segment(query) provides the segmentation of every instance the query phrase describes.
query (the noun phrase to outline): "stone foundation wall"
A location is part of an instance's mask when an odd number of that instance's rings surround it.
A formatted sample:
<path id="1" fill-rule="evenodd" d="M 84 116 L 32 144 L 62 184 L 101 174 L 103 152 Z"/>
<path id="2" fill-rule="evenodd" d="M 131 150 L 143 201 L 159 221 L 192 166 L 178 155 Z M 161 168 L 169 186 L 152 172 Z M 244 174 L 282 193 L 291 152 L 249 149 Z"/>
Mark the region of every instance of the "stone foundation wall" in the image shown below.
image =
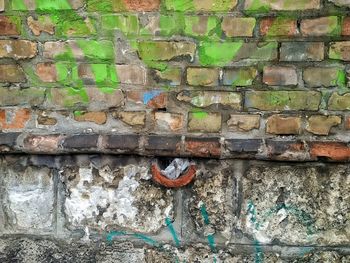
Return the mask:
<path id="1" fill-rule="evenodd" d="M 163 187 L 152 180 L 151 163 L 157 161 L 160 167 L 167 166 L 168 159 L 152 159 L 133 156 L 120 157 L 105 155 L 30 156 L 8 155 L 0 158 L 1 187 L 0 226 L 0 257 L 6 262 L 17 259 L 26 262 L 213 262 L 272 262 L 349 262 L 350 198 L 350 166 L 346 164 L 312 163 L 279 163 L 256 161 L 218 160 L 192 159 L 197 171 L 195 180 L 185 187 L 177 189 Z"/>

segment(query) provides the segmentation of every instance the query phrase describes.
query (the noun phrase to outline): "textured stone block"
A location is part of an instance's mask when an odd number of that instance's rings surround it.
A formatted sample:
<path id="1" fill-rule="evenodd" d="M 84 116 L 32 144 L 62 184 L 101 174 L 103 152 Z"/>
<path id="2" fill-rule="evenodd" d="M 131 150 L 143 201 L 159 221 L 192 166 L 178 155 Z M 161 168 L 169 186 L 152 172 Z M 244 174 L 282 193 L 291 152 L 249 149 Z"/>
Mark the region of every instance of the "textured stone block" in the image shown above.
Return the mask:
<path id="1" fill-rule="evenodd" d="M 19 17 L 11 16 L 0 16 L 0 36 L 11 36 L 20 35 L 21 33 L 21 21 Z M 0 7 L 1 9 L 1 5 L 0 3 Z"/>
<path id="2" fill-rule="evenodd" d="M 324 166 L 310 165 L 287 165 L 275 164 L 267 166 L 263 164 L 251 165 L 243 177 L 243 201 L 240 219 L 240 229 L 251 236 L 251 239 L 263 244 L 279 241 L 286 244 L 294 244 L 301 245 L 309 244 L 338 245 L 348 243 L 348 238 L 346 233 L 350 223 L 346 219 L 350 211 L 349 203 L 345 200 L 349 197 L 348 167 L 344 165 L 333 166 L 329 169 L 325 169 Z"/>
<path id="3" fill-rule="evenodd" d="M 245 17 L 233 17 L 225 16 L 222 23 L 222 29 L 227 37 L 251 37 L 253 36 L 253 32 L 256 24 L 256 20 L 255 18 Z"/>
<path id="4" fill-rule="evenodd" d="M 215 68 L 188 68 L 187 71 L 187 82 L 189 85 L 196 86 L 218 86 L 219 82 L 219 70 Z"/>
<path id="5" fill-rule="evenodd" d="M 173 192 L 156 186 L 150 182 L 149 166 L 149 162 L 139 162 L 138 165 L 133 164 L 125 165 L 120 164 L 116 167 L 106 164 L 97 169 L 90 166 L 76 167 L 69 167 L 63 170 L 62 178 L 70 194 L 65 200 L 64 205 L 64 210 L 69 229 L 83 229 L 86 227 L 97 230 L 102 231 L 107 227 L 111 230 L 115 227 L 120 227 L 143 233 L 150 233 L 158 231 L 164 224 L 166 218 L 172 218 L 173 208 Z"/>
<path id="6" fill-rule="evenodd" d="M 302 35 L 307 36 L 334 36 L 339 35 L 341 30 L 338 24 L 338 18 L 335 16 L 332 16 L 328 17 L 324 17 L 312 19 L 305 19 L 301 21 L 301 31 Z"/>
<path id="7" fill-rule="evenodd" d="M 21 59 L 32 58 L 36 56 L 37 52 L 37 43 L 31 41 L 25 40 L 0 40 L 0 58 L 11 58 L 17 60 Z"/>
<path id="8" fill-rule="evenodd" d="M 221 122 L 222 120 L 221 113 L 217 113 L 197 112 L 190 112 L 188 116 L 188 131 L 193 132 L 204 132 L 211 133 L 220 132 L 221 130 Z"/>
<path id="9" fill-rule="evenodd" d="M 304 81 L 307 86 L 312 87 L 322 87 L 341 86 L 345 86 L 346 82 L 346 78 L 344 69 L 335 67 L 310 67 L 305 69 L 304 68 L 303 77 Z"/>
<path id="10" fill-rule="evenodd" d="M 45 96 L 45 89 L 41 88 L 25 88 L 27 89 L 11 88 L 1 87 L 0 90 L 0 106 L 11 106 L 26 105 L 37 106 L 43 103 Z"/>
<path id="11" fill-rule="evenodd" d="M 260 125 L 260 115 L 251 115 L 231 114 L 229 119 L 227 123 L 229 130 L 237 131 L 250 131 L 254 129 L 259 129 Z"/>
<path id="12" fill-rule="evenodd" d="M 297 85 L 298 83 L 298 78 L 296 70 L 294 67 L 271 66 L 265 66 L 263 72 L 263 82 L 268 85 L 274 86 L 278 86 Z"/>
<path id="13" fill-rule="evenodd" d="M 2 64 L 1 66 L 0 64 L 0 82 L 9 82 L 13 83 L 24 82 L 26 81 L 26 77 L 21 67 L 17 65 L 9 64 L 11 65 L 6 65 Z"/>
<path id="14" fill-rule="evenodd" d="M 308 117 L 306 130 L 314 134 L 319 135 L 327 135 L 329 134 L 332 127 L 338 126 L 341 122 L 341 117 L 337 116 L 332 116 L 314 115 L 309 118 Z"/>
<path id="15" fill-rule="evenodd" d="M 33 167 L 31 166 L 25 167 L 18 165 L 13 165 L 3 162 L 1 163 L 2 168 L 6 168 L 3 177 L 4 186 L 3 190 L 3 207 L 7 219 L 6 226 L 6 232 L 36 233 L 53 230 L 54 208 L 55 200 L 53 175 L 51 170 L 45 167 L 41 168 Z"/>
<path id="16" fill-rule="evenodd" d="M 267 119 L 266 126 L 266 132 L 272 134 L 284 135 L 297 134 L 295 135 L 300 134 L 301 130 L 301 118 L 299 117 L 286 117 L 278 115 L 273 115 Z"/>
<path id="17" fill-rule="evenodd" d="M 271 37 L 282 36 L 286 36 L 290 37 L 295 36 L 298 34 L 297 24 L 297 20 L 288 18 L 279 17 L 275 18 L 266 18 L 260 21 L 260 33 L 262 36 Z"/>
<path id="18" fill-rule="evenodd" d="M 340 42 L 332 42 L 330 43 L 329 54 L 329 58 L 332 59 L 340 60 L 345 61 L 350 61 L 350 41 L 344 41 Z"/>
<path id="19" fill-rule="evenodd" d="M 258 76 L 258 72 L 256 68 L 252 67 L 243 67 L 239 68 L 228 68 L 224 69 L 223 74 L 223 85 L 236 86 L 248 86 L 252 85 L 254 81 L 257 77 Z"/>

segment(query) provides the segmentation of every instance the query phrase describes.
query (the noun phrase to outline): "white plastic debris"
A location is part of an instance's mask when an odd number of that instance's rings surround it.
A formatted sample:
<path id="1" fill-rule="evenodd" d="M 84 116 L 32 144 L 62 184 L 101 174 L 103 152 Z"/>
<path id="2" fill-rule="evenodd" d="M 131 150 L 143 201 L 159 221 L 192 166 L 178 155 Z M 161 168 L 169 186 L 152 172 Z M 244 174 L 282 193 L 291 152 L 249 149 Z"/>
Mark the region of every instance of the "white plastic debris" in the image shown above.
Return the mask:
<path id="1" fill-rule="evenodd" d="M 164 175 L 169 179 L 174 180 L 176 179 L 189 167 L 190 163 L 187 159 L 185 159 L 175 158 L 171 163 L 166 169 L 161 171 L 163 175 Z"/>

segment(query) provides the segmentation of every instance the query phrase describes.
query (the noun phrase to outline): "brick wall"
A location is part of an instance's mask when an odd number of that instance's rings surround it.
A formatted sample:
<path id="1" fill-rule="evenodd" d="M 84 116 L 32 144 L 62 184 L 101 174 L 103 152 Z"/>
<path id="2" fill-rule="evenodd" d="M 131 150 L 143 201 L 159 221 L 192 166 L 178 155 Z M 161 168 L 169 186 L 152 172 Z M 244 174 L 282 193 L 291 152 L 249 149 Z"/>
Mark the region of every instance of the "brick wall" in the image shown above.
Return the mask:
<path id="1" fill-rule="evenodd" d="M 350 158 L 350 14 L 350 1 L 344 0 L 0 0 L 0 262 L 26 261 L 31 258 L 36 262 L 88 262 L 260 262 L 348 262 L 350 212 L 348 162 Z M 196 167 L 196 179 L 182 189 L 168 189 L 169 183 L 154 182 L 153 163 L 168 163 L 175 158 L 189 158 Z M 73 243 L 79 251 L 79 256 L 63 241 Z M 189 182 L 192 176 L 176 181 L 177 186 Z M 295 161 L 301 164 L 274 163 L 270 161 Z"/>

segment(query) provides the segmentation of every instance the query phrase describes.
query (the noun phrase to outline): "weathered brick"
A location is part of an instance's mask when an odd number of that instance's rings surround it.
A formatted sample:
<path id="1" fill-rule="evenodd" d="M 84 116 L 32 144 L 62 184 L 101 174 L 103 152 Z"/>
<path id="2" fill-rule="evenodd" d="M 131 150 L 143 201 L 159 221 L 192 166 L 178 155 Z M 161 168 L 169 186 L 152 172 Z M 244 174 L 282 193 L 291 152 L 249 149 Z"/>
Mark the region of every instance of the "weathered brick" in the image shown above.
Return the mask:
<path id="1" fill-rule="evenodd" d="M 46 62 L 48 63 L 38 63 L 36 66 L 36 75 L 44 82 L 56 82 L 57 80 L 57 72 L 56 67 L 54 63 Z"/>
<path id="2" fill-rule="evenodd" d="M 43 111 L 39 111 L 37 114 L 37 121 L 38 125 L 48 125 L 52 126 L 57 124 L 57 119 L 53 117 L 50 116 L 50 112 Z"/>
<path id="3" fill-rule="evenodd" d="M 222 29 L 227 37 L 251 37 L 253 36 L 253 32 L 256 24 L 256 20 L 255 18 L 245 17 L 235 17 L 225 16 L 222 23 Z"/>
<path id="4" fill-rule="evenodd" d="M 230 152 L 231 155 L 239 155 L 239 157 L 254 157 L 259 151 L 262 148 L 263 144 L 263 140 L 259 139 L 226 139 L 225 141 L 225 145 L 226 149 Z"/>
<path id="5" fill-rule="evenodd" d="M 267 133 L 280 135 L 300 134 L 301 130 L 301 118 L 299 117 L 286 117 L 279 115 L 273 115 L 267 119 L 266 126 L 266 131 Z"/>
<path id="6" fill-rule="evenodd" d="M 27 19 L 27 24 L 28 26 L 35 36 L 39 36 L 42 32 L 49 33 L 47 34 L 53 35 L 55 32 L 55 24 L 54 24 L 49 16 L 40 16 L 37 20 L 35 19 L 31 16 L 30 15 Z"/>
<path id="7" fill-rule="evenodd" d="M 350 130 L 350 117 L 348 114 L 345 118 L 345 122 L 344 125 L 346 130 Z"/>
<path id="8" fill-rule="evenodd" d="M 330 43 L 329 54 L 329 58 L 333 59 L 346 61 L 350 61 L 350 41 L 343 41 L 341 42 L 332 42 Z"/>
<path id="9" fill-rule="evenodd" d="M 222 118 L 220 113 L 195 112 L 190 112 L 188 116 L 188 131 L 193 132 L 204 132 L 213 133 L 220 132 L 221 130 L 221 126 Z"/>
<path id="10" fill-rule="evenodd" d="M 82 107 L 87 108 L 91 110 L 99 110 L 117 107 L 124 105 L 124 96 L 122 90 L 116 90 L 111 93 L 110 92 L 106 93 L 97 88 L 93 87 L 89 87 L 82 90 L 76 90 L 68 88 L 54 88 L 50 89 L 50 95 L 48 100 L 49 104 L 48 107 L 50 108 L 61 109 Z"/>
<path id="11" fill-rule="evenodd" d="M 339 68 L 335 67 L 326 67 L 328 68 L 322 67 L 309 67 L 304 70 L 303 74 L 303 78 L 306 85 L 310 87 L 320 87 L 325 86 L 323 87 L 340 86 L 345 86 L 346 82 L 345 73 L 344 69 Z"/>
<path id="12" fill-rule="evenodd" d="M 117 87 L 120 81 L 117 74 L 115 66 L 110 64 L 88 64 L 84 63 L 78 65 L 78 70 L 77 68 L 79 78 L 83 80 L 85 84 L 95 84 L 101 87 L 103 86 L 108 87 Z"/>
<path id="13" fill-rule="evenodd" d="M 217 86 L 219 82 L 219 70 L 215 68 L 187 68 L 187 82 L 189 85 L 196 86 Z"/>
<path id="14" fill-rule="evenodd" d="M 17 65 L 12 64 L 8 65 L 4 64 L 1 64 L 0 67 L 0 82 L 9 82 L 13 83 L 24 82 L 26 81 L 26 78 L 24 73 L 21 67 Z"/>
<path id="15" fill-rule="evenodd" d="M 298 20 L 294 19 L 279 17 L 275 18 L 269 17 L 271 18 L 264 18 L 264 19 L 260 21 L 260 34 L 263 36 L 271 37 L 278 36 L 294 36 L 298 34 L 297 25 L 297 21 Z"/>
<path id="16" fill-rule="evenodd" d="M 30 110 L 28 109 L 8 109 L 4 110 L 0 110 L 0 129 L 6 130 L 21 129 L 25 128 L 25 127 L 27 123 L 30 119 L 32 114 Z"/>
<path id="17" fill-rule="evenodd" d="M 310 142 L 309 144 L 311 157 L 315 159 L 320 158 L 324 159 L 325 158 L 326 158 L 333 161 L 346 161 L 350 160 L 350 147 L 346 144 L 348 143 L 338 142 L 327 141 L 325 142 Z"/>
<path id="18" fill-rule="evenodd" d="M 322 61 L 324 58 L 324 43 L 318 42 L 284 42 L 281 44 L 280 55 L 280 60 L 283 61 Z"/>
<path id="19" fill-rule="evenodd" d="M 26 105 L 37 106 L 43 103 L 44 102 L 45 94 L 45 89 L 41 88 L 28 88 L 24 89 L 14 88 L 9 88 L 1 87 L 0 90 L 0 106 L 9 106 Z"/>
<path id="20" fill-rule="evenodd" d="M 66 137 L 63 141 L 62 146 L 66 149 L 78 149 L 76 150 L 82 149 L 97 148 L 97 146 L 99 135 L 97 134 L 80 134 L 78 135 L 74 135 Z"/>
<path id="21" fill-rule="evenodd" d="M 268 85 L 275 86 L 298 85 L 298 78 L 296 70 L 294 67 L 274 66 L 265 66 L 263 72 L 263 82 Z"/>
<path id="22" fill-rule="evenodd" d="M 155 78 L 156 83 L 160 83 L 165 82 L 170 85 L 173 86 L 181 85 L 182 73 L 182 72 L 181 68 L 173 67 L 162 70 L 155 70 L 155 75 L 154 80 Z"/>
<path id="23" fill-rule="evenodd" d="M 288 141 L 284 140 L 269 139 L 265 140 L 265 141 L 267 152 L 266 157 L 270 159 L 276 160 L 297 161 L 302 161 L 309 160 L 309 155 L 308 148 L 304 142 L 297 140 Z"/>
<path id="24" fill-rule="evenodd" d="M 277 49 L 278 47 L 277 42 L 244 43 L 243 41 L 227 42 L 215 42 L 211 41 L 211 42 L 204 41 L 200 42 L 199 49 L 199 60 L 202 65 L 207 66 L 224 66 L 236 61 L 271 61 L 277 59 Z"/>
<path id="25" fill-rule="evenodd" d="M 155 154 L 173 156 L 177 156 L 181 153 L 182 140 L 181 136 L 165 136 L 149 135 L 147 139 L 145 146 L 145 149 L 147 153 L 151 153 L 153 155 Z"/>
<path id="26" fill-rule="evenodd" d="M 253 84 L 253 82 L 257 77 L 258 76 L 258 72 L 256 68 L 252 67 L 244 67 L 240 68 L 228 68 L 224 69 L 223 74 L 223 85 L 236 86 L 249 86 Z"/>
<path id="27" fill-rule="evenodd" d="M 232 114 L 231 113 L 230 118 L 227 122 L 227 123 L 229 130 L 238 131 L 250 131 L 254 129 L 259 129 L 260 125 L 260 115 L 248 115 L 236 114 Z"/>
<path id="28" fill-rule="evenodd" d="M 100 125 L 105 124 L 107 121 L 107 114 L 104 112 L 75 112 L 74 114 L 74 118 L 76 121 L 83 122 L 93 122 Z"/>
<path id="29" fill-rule="evenodd" d="M 184 34 L 186 35 L 198 37 L 196 36 L 203 36 L 210 37 L 215 36 L 218 34 L 215 30 L 219 24 L 220 22 L 219 18 L 218 17 L 210 16 L 185 16 L 184 19 Z"/>
<path id="30" fill-rule="evenodd" d="M 178 42 L 156 41 L 143 41 L 138 43 L 138 49 L 139 55 L 143 60 L 148 61 L 166 61 L 171 60 L 178 57 L 189 57 L 192 61 L 195 55 L 196 47 L 195 43 L 182 41 Z"/>
<path id="31" fill-rule="evenodd" d="M 221 148 L 220 139 L 218 138 L 204 138 L 186 137 L 185 140 L 185 153 L 191 155 L 191 156 L 202 157 L 220 157 L 221 155 Z"/>
<path id="32" fill-rule="evenodd" d="M 350 110 L 350 93 L 342 94 L 344 95 L 339 95 L 338 93 L 334 92 L 329 99 L 328 104 L 328 110 L 339 110 L 341 111 Z"/>
<path id="33" fill-rule="evenodd" d="M 305 19 L 301 21 L 301 31 L 302 35 L 307 36 L 319 36 L 332 35 L 332 36 L 341 34 L 340 33 L 340 29 L 338 25 L 338 18 L 335 16 L 331 16 L 327 17 L 324 17 L 312 19 Z"/>
<path id="34" fill-rule="evenodd" d="M 20 59 L 33 58 L 37 53 L 37 43 L 31 41 L 25 40 L 0 40 L 0 58 L 7 58 Z"/>
<path id="35" fill-rule="evenodd" d="M 144 67 L 136 65 L 116 65 L 116 68 L 118 76 L 120 82 L 125 84 L 144 85 L 148 84 L 147 83 L 147 71 Z"/>
<path id="36" fill-rule="evenodd" d="M 314 134 L 319 135 L 328 135 L 330 132 L 331 128 L 341 124 L 341 117 L 337 116 L 331 116 L 317 115 L 313 115 L 307 119 L 307 123 L 306 130 Z"/>
<path id="37" fill-rule="evenodd" d="M 225 107 L 228 107 L 239 110 L 241 107 L 242 97 L 240 93 L 234 92 L 225 92 L 205 91 L 181 91 L 177 96 L 177 100 L 187 102 L 194 106 L 203 108 L 208 107 L 212 105 L 221 105 Z"/>
<path id="38" fill-rule="evenodd" d="M 167 92 L 164 92 L 160 90 L 142 91 L 137 91 L 131 90 L 133 91 L 127 91 L 126 94 L 127 100 L 128 102 L 132 102 L 136 104 L 142 104 L 154 109 L 162 109 L 166 108 L 167 104 L 167 96 L 168 98 Z"/>
<path id="39" fill-rule="evenodd" d="M 154 119 L 155 125 L 154 129 L 157 133 L 159 131 L 163 131 L 180 132 L 184 127 L 184 116 L 181 114 L 176 113 L 160 112 L 155 112 L 154 115 Z"/>
<path id="40" fill-rule="evenodd" d="M 245 97 L 245 108 L 250 109 L 255 109 L 267 111 L 272 111 L 279 110 L 277 111 L 288 110 L 290 111 L 295 110 L 303 110 L 318 111 L 321 100 L 321 93 L 314 91 L 247 91 Z"/>
<path id="41" fill-rule="evenodd" d="M 346 17 L 343 19 L 342 28 L 342 33 L 340 33 L 344 36 L 350 36 L 350 17 Z"/>
<path id="42" fill-rule="evenodd" d="M 23 145 L 26 152 L 45 153 L 57 153 L 57 152 L 59 148 L 59 144 L 63 137 L 61 135 L 55 134 L 53 135 L 30 135 L 26 137 L 25 138 L 23 142 L 24 144 Z"/>
<path id="43" fill-rule="evenodd" d="M 139 142 L 140 136 L 135 134 L 130 134 L 132 135 L 106 135 L 103 140 L 104 142 L 104 146 L 106 149 L 119 150 L 128 150 L 132 151 L 136 150 L 139 146 Z"/>
<path id="44" fill-rule="evenodd" d="M 277 0 L 246 0 L 245 3 L 244 8 L 246 11 L 257 12 L 267 12 L 271 10 L 282 11 L 306 10 L 311 9 L 319 9 L 320 7 L 320 0 L 301 0 L 295 1 L 292 3 L 288 2 L 290 1 L 281 0 L 275 1 Z"/>
<path id="45" fill-rule="evenodd" d="M 21 34 L 21 22 L 20 17 L 8 16 L 0 16 L 0 36 L 4 36 L 19 35 Z"/>
<path id="46" fill-rule="evenodd" d="M 301 126 L 301 118 L 297 117 L 285 117 L 277 115 L 272 115 L 274 116 L 269 117 L 267 121 L 267 127 L 266 131 L 269 133 L 282 135 L 295 134 L 300 134 Z"/>
<path id="47" fill-rule="evenodd" d="M 142 111 L 123 111 L 121 112 L 113 112 L 112 115 L 114 118 L 119 119 L 125 123 L 131 126 L 139 126 L 143 127 L 145 126 L 146 116 L 146 112 Z"/>
<path id="48" fill-rule="evenodd" d="M 222 12 L 232 10 L 237 4 L 237 0 L 201 0 L 179 1 L 165 0 L 164 2 L 166 10 L 175 11 L 185 12 L 188 11 L 200 11 L 211 12 L 209 11 L 216 12 Z"/>

